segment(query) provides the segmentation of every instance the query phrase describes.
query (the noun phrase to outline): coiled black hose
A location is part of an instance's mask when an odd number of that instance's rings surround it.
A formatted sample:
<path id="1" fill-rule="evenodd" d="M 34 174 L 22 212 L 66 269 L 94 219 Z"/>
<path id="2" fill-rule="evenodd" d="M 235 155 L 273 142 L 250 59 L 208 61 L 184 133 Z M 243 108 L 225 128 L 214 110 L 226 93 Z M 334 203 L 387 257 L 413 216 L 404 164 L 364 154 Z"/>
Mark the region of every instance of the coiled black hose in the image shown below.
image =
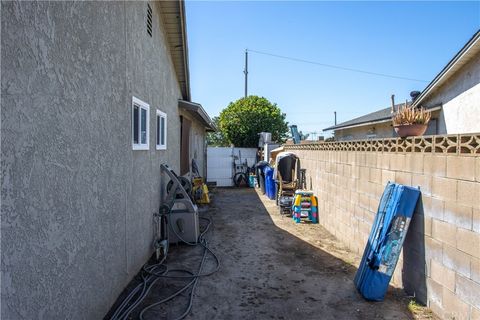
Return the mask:
<path id="1" fill-rule="evenodd" d="M 220 267 L 220 263 L 219 259 L 216 255 L 209 247 L 205 236 L 212 224 L 212 220 L 205 217 L 198 218 L 208 222 L 199 236 L 198 243 L 191 243 L 182 239 L 170 224 L 170 219 L 166 219 L 171 229 L 180 240 L 188 245 L 193 246 L 201 245 L 204 248 L 200 265 L 197 274 L 185 269 L 173 269 L 169 270 L 165 262 L 167 255 L 163 256 L 159 262 L 151 265 L 145 264 L 142 268 L 143 272 L 141 276 L 142 280 L 128 295 L 116 309 L 110 320 L 126 320 L 129 316 L 143 301 L 148 295 L 151 289 L 159 279 L 165 278 L 188 279 L 192 279 L 188 283 L 174 293 L 163 299 L 153 303 L 143 308 L 139 314 L 139 319 L 143 320 L 145 315 L 149 310 L 173 299 L 191 287 L 188 305 L 183 313 L 174 320 L 179 320 L 185 318 L 191 310 L 193 304 L 194 294 L 196 288 L 200 277 L 205 277 L 213 274 L 218 271 Z M 208 254 L 213 257 L 216 265 L 212 271 L 201 273 Z"/>

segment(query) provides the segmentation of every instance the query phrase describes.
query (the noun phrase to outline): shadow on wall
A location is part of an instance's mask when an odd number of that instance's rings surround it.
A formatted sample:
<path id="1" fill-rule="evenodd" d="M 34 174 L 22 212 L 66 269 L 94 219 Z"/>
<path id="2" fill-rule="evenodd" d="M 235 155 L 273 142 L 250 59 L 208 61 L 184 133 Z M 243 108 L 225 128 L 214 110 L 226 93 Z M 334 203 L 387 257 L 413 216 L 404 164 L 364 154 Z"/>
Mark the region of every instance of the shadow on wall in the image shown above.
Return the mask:
<path id="1" fill-rule="evenodd" d="M 425 227 L 424 223 L 425 219 L 424 214 L 424 209 L 422 195 L 420 196 L 403 246 L 403 261 L 402 280 L 405 291 L 409 296 L 414 296 L 417 301 L 425 305 L 427 304 L 426 265 L 425 248 Z"/>

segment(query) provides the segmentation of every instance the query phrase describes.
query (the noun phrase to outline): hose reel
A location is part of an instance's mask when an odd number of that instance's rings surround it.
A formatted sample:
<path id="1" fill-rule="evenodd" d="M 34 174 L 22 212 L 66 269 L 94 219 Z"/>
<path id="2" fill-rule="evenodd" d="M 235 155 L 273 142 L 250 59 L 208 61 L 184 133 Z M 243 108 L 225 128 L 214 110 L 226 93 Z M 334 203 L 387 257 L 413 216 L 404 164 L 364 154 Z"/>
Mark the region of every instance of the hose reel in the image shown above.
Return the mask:
<path id="1" fill-rule="evenodd" d="M 184 189 L 186 193 L 190 195 L 192 190 L 192 184 L 189 179 L 182 176 L 177 176 L 177 178 Z M 173 181 L 171 179 L 167 184 L 166 189 L 169 194 L 173 185 Z M 177 197 L 181 197 L 182 199 L 183 195 L 181 193 L 177 193 Z"/>

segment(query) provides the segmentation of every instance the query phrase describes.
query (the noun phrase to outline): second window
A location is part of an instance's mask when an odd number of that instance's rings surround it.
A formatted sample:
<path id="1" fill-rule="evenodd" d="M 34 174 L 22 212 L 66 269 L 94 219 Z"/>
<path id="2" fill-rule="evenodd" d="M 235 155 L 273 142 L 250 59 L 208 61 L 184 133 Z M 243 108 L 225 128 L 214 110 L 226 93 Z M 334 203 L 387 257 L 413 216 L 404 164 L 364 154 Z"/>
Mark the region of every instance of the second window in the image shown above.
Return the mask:
<path id="1" fill-rule="evenodd" d="M 167 144 L 167 114 L 159 110 L 156 110 L 156 149 L 159 150 L 166 150 Z"/>

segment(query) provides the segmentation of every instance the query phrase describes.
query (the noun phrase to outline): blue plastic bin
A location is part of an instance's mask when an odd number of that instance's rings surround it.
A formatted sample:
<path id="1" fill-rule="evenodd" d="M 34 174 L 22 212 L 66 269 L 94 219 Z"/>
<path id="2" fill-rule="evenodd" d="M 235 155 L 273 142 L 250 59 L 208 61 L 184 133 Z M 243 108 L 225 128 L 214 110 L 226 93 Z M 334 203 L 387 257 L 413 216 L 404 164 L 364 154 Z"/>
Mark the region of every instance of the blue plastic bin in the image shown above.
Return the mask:
<path id="1" fill-rule="evenodd" d="M 273 168 L 269 167 L 265 167 L 264 171 L 265 177 L 265 186 L 266 194 L 269 199 L 275 199 L 275 193 L 276 187 L 275 182 L 273 179 Z"/>

